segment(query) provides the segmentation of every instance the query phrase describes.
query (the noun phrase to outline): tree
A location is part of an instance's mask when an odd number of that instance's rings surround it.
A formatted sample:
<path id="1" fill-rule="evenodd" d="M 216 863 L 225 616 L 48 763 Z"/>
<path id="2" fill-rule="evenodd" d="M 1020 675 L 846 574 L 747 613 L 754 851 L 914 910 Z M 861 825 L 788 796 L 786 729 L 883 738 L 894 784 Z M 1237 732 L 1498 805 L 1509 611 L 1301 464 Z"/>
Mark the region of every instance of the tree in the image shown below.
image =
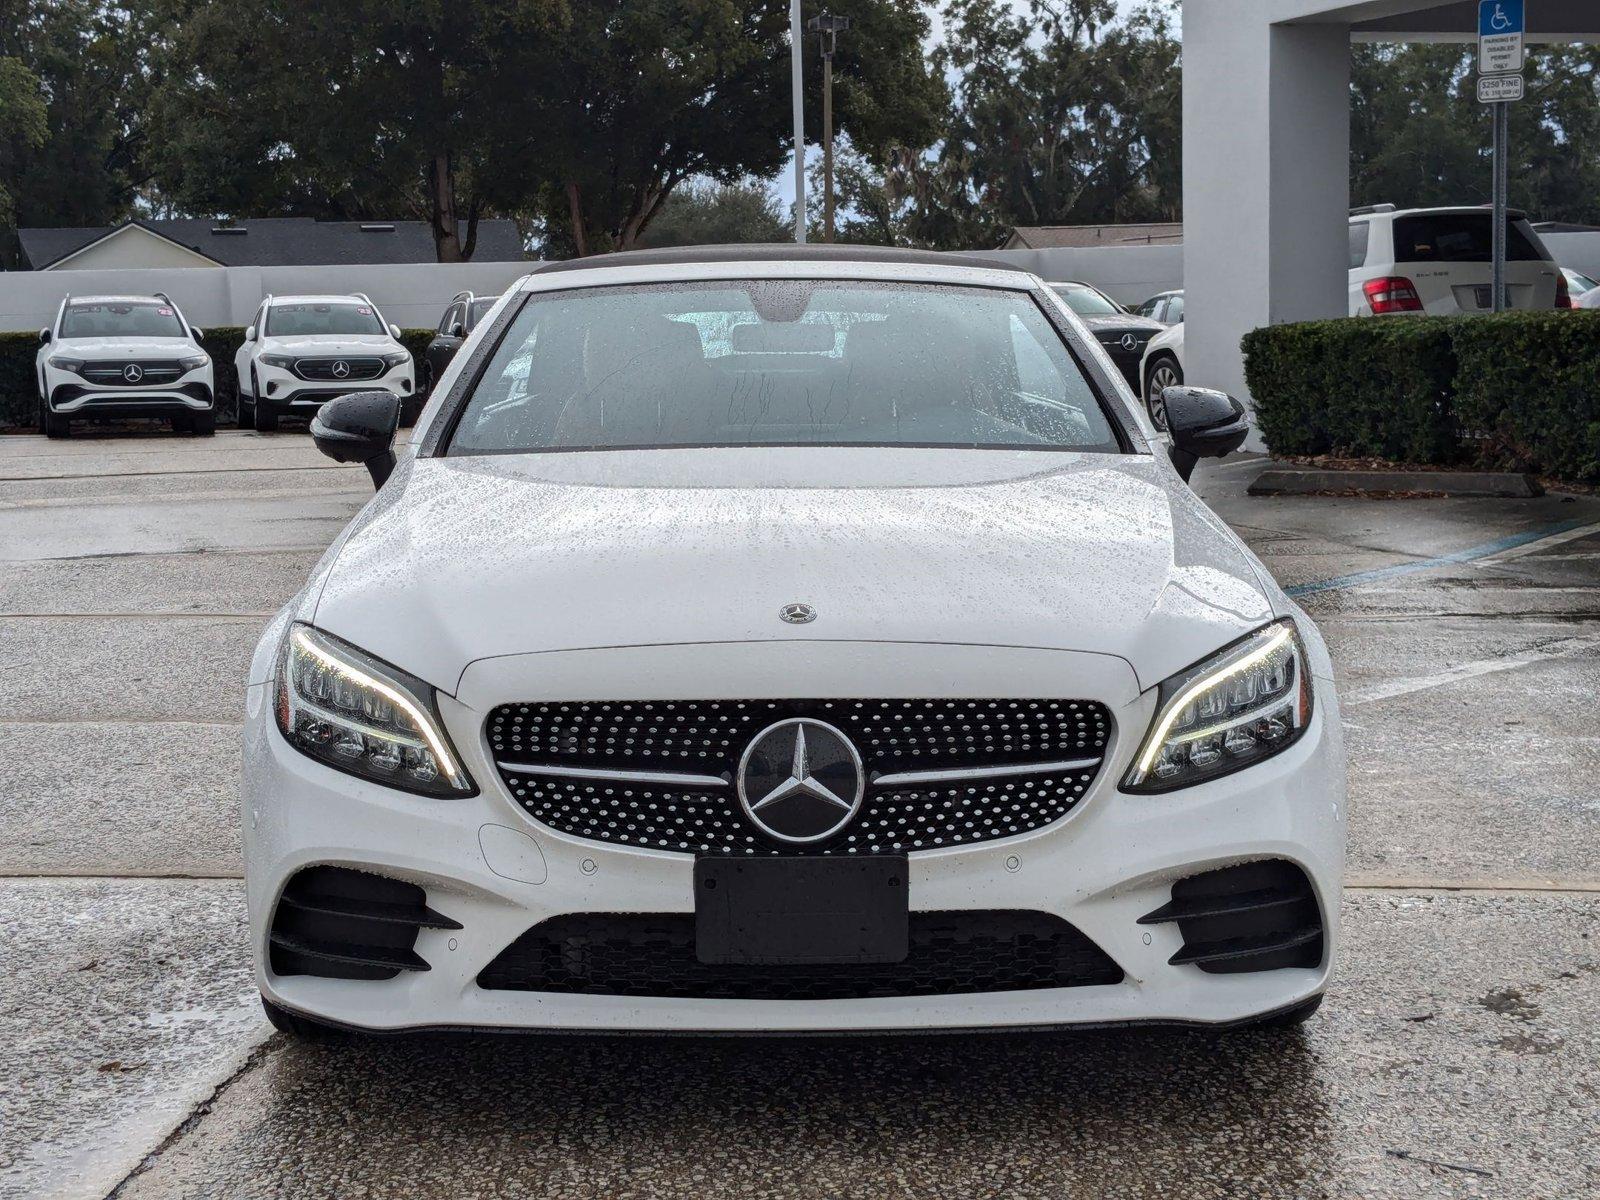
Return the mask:
<path id="1" fill-rule="evenodd" d="M 1002 0 L 952 0 L 945 10 L 948 33 L 934 60 L 955 78 L 956 107 L 938 155 L 961 163 L 977 201 L 995 225 L 1174 219 L 1181 206 L 1181 81 L 1177 66 L 1179 50 L 1165 6 L 1151 5 L 1120 19 L 1110 0 L 1035 0 L 1030 10 L 1018 11 Z"/>
<path id="2" fill-rule="evenodd" d="M 788 10 L 785 0 L 571 0 L 572 22 L 555 42 L 555 77 L 545 82 L 556 104 L 523 157 L 529 171 L 540 169 L 532 159 L 541 154 L 554 177 L 545 192 L 543 208 L 549 246 L 581 254 L 636 246 L 677 186 L 695 178 L 729 184 L 753 175 L 771 178 L 784 163 L 790 150 Z M 945 101 L 945 86 L 922 52 L 929 25 L 921 0 L 829 0 L 828 9 L 853 19 L 835 60 L 835 120 L 838 128 L 875 153 L 897 143 L 924 145 L 934 136 Z M 813 52 L 806 56 L 808 137 L 820 135 L 820 63 Z M 823 7 L 813 0 L 804 8 L 808 18 Z"/>
<path id="3" fill-rule="evenodd" d="M 440 262 L 471 258 L 481 214 L 530 204 L 539 182 L 498 170 L 490 155 L 496 143 L 538 120 L 546 46 L 564 18 L 559 0 L 154 0 L 165 7 L 174 36 L 162 55 L 163 73 L 152 108 L 152 159 L 162 192 L 190 211 L 238 216 L 299 214 L 354 219 L 410 214 L 431 224 Z"/>
<path id="4" fill-rule="evenodd" d="M 1491 197 L 1491 116 L 1476 100 L 1471 49 L 1458 46 L 1412 45 L 1358 46 L 1353 59 L 1351 177 L 1353 203 L 1392 202 L 1404 207 L 1487 203 Z M 1511 202 L 1542 219 L 1600 223 L 1600 48 L 1585 46 L 1533 46 L 1527 68 L 1527 100 L 1511 107 Z"/>
<path id="5" fill-rule="evenodd" d="M 9 196 L 9 220 L 20 226 L 103 225 L 128 214 L 144 178 L 138 164 L 140 137 L 137 115 L 145 93 L 140 31 L 136 18 L 97 0 L 0 0 L 0 188 Z"/>
<path id="6" fill-rule="evenodd" d="M 648 248 L 679 246 L 774 242 L 788 240 L 791 230 L 770 190 L 758 181 L 733 184 L 691 183 L 678 188 L 663 203 L 658 213 L 639 243 Z"/>

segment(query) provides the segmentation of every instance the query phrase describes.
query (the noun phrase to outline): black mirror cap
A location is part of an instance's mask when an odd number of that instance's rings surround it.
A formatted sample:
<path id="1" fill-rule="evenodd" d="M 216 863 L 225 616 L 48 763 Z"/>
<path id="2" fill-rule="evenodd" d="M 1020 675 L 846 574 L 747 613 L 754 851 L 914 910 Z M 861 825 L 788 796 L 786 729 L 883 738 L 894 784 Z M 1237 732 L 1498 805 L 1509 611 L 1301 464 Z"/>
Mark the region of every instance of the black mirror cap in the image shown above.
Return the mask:
<path id="1" fill-rule="evenodd" d="M 40 330 L 39 339 L 42 344 L 49 344 L 52 340 L 53 335 L 50 328 L 44 328 Z"/>
<path id="2" fill-rule="evenodd" d="M 461 322 L 455 322 L 450 329 L 450 337 L 457 339 L 463 339 L 466 334 L 464 327 Z"/>
<path id="3" fill-rule="evenodd" d="M 1164 389 L 1162 395 L 1174 448 L 1173 462 L 1185 480 L 1189 478 L 1199 457 L 1223 457 L 1241 448 L 1249 434 L 1250 422 L 1245 406 L 1237 399 L 1221 391 L 1187 386 L 1175 386 Z"/>
<path id="4" fill-rule="evenodd" d="M 376 487 L 381 487 L 393 471 L 396 461 L 393 449 L 393 441 L 399 424 L 401 405 L 400 398 L 387 390 L 374 390 L 346 395 L 327 402 L 312 419 L 309 431 L 319 452 L 341 463 L 362 463 L 367 467 Z"/>

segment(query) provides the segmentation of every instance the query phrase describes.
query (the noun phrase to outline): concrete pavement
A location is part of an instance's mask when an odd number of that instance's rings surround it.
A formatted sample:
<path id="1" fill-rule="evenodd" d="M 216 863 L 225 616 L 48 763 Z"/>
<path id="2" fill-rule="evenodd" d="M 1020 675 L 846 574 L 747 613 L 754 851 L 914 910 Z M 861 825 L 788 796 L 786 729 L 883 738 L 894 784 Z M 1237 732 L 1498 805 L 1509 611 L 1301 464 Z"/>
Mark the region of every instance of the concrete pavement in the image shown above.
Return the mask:
<path id="1" fill-rule="evenodd" d="M 595 1195 L 778 1195 L 1450 1196 L 1571 1197 L 1600 1192 L 1600 1043 L 1600 801 L 1591 783 L 1600 767 L 1600 527 L 1600 501 L 1590 498 L 1383 501 L 1245 496 L 1255 464 L 1234 461 L 1204 471 L 1200 490 L 1286 584 L 1304 587 L 1368 572 L 1377 578 L 1305 593 L 1341 672 L 1351 750 L 1352 887 L 1346 903 L 1347 953 L 1326 1008 L 1300 1034 L 1223 1037 L 1153 1031 L 1057 1036 L 777 1042 L 517 1039 L 312 1049 L 267 1036 L 244 964 L 235 785 L 242 664 L 261 627 L 370 492 L 363 471 L 328 467 L 302 435 L 222 433 L 213 440 L 0 438 L 0 762 L 0 948 L 0 1086 L 0 1195 Z M 1434 560 L 1523 536 L 1513 552 L 1436 565 Z"/>

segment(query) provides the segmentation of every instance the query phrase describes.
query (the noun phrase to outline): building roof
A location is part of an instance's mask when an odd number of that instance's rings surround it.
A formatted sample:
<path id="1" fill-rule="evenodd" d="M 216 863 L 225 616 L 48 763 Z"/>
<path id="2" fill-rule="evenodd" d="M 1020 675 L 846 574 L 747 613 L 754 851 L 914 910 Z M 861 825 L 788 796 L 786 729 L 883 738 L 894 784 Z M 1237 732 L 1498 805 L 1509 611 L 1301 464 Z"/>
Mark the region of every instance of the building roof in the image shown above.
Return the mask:
<path id="1" fill-rule="evenodd" d="M 1081 248 L 1154 244 L 1180 244 L 1183 239 L 1182 223 L 1152 223 L 1109 225 L 1055 225 L 1014 227 L 1003 249 Z"/>
<path id="2" fill-rule="evenodd" d="M 430 225 L 416 221 L 375 222 L 323 221 L 306 218 L 267 218 L 227 222 L 204 218 L 143 219 L 116 226 L 18 229 L 24 259 L 35 270 L 43 270 L 132 225 L 226 266 L 282 266 L 434 262 L 437 256 Z M 520 234 L 512 220 L 488 219 L 479 221 L 474 261 L 520 261 L 524 256 Z"/>

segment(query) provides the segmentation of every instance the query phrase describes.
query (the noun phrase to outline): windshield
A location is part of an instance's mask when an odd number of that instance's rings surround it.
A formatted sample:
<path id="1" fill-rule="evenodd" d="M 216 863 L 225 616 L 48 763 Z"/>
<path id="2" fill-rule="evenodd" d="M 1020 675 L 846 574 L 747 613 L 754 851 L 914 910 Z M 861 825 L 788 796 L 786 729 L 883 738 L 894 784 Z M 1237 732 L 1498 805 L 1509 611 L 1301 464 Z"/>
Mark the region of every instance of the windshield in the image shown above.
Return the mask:
<path id="1" fill-rule="evenodd" d="M 1063 285 L 1052 285 L 1052 288 L 1076 314 L 1083 316 L 1095 316 L 1120 315 L 1122 311 L 1114 302 L 1093 288 L 1078 284 L 1067 284 Z"/>
<path id="2" fill-rule="evenodd" d="M 384 333 L 384 328 L 376 312 L 371 306 L 354 302 L 316 302 L 273 303 L 269 308 L 265 331 L 267 336 L 362 335 Z"/>
<path id="3" fill-rule="evenodd" d="M 63 313 L 60 337 L 67 338 L 124 337 L 186 337 L 187 333 L 174 308 L 158 301 L 113 301 L 69 304 Z"/>
<path id="4" fill-rule="evenodd" d="M 458 455 L 525 451 L 732 445 L 881 445 L 1118 450 L 1118 442 L 1083 371 L 1029 294 L 991 289 L 785 279 L 604 288 L 534 295 L 514 320 L 466 403 L 448 452 Z"/>

